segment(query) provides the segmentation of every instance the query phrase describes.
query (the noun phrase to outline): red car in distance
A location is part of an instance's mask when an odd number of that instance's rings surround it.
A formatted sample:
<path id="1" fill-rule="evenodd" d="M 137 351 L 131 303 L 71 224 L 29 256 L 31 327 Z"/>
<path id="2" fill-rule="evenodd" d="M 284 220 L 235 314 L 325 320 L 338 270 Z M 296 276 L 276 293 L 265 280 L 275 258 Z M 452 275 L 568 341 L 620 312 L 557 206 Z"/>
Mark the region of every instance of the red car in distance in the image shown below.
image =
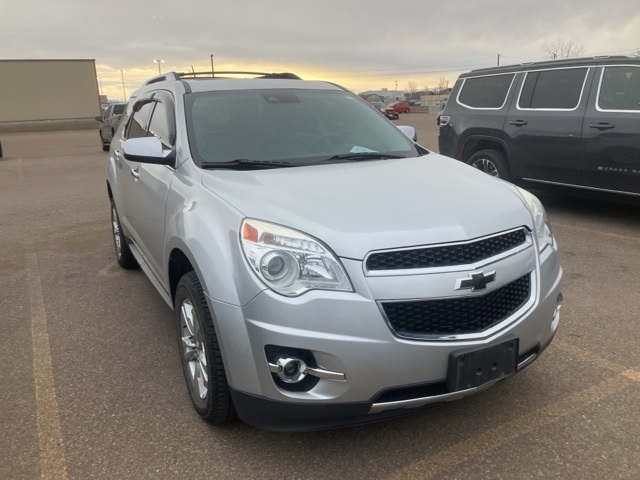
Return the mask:
<path id="1" fill-rule="evenodd" d="M 388 105 L 388 107 L 392 108 L 395 112 L 402 113 L 409 113 L 410 111 L 410 107 L 409 103 L 405 101 L 400 101 L 402 102 L 395 102 Z"/>
<path id="2" fill-rule="evenodd" d="M 373 107 L 375 108 L 382 114 L 389 119 L 398 119 L 399 117 L 398 113 L 395 111 L 390 107 L 381 102 L 370 102 Z"/>

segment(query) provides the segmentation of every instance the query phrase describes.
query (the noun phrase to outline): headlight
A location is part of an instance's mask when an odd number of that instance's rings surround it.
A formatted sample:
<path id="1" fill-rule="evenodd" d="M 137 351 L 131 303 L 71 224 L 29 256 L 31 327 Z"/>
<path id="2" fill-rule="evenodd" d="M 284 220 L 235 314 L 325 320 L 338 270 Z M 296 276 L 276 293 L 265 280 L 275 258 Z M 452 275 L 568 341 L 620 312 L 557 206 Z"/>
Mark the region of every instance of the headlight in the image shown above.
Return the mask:
<path id="1" fill-rule="evenodd" d="M 278 293 L 288 296 L 298 296 L 312 289 L 343 291 L 354 291 L 346 274 L 337 258 L 319 241 L 301 232 L 282 226 L 259 220 L 244 219 L 241 229 L 241 243 L 246 258 L 251 268 L 266 285 Z"/>
<path id="2" fill-rule="evenodd" d="M 547 218 L 545 210 L 540 200 L 529 192 L 523 189 L 518 187 L 519 192 L 525 201 L 532 215 L 534 223 L 534 233 L 536 237 L 539 251 L 542 251 L 547 245 L 551 245 L 553 242 L 553 238 L 551 228 Z"/>

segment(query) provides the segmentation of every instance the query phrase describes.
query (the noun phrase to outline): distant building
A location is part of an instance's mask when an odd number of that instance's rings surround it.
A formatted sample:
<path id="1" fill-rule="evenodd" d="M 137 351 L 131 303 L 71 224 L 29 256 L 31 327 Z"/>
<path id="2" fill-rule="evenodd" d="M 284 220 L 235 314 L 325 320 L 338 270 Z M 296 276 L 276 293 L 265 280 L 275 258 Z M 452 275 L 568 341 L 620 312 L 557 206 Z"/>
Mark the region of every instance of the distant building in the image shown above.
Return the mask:
<path id="1" fill-rule="evenodd" d="M 94 60 L 0 60 L 0 129 L 20 129 L 25 130 L 44 127 L 51 128 L 92 128 L 96 127 L 95 118 L 100 112 L 99 91 Z"/>
<path id="2" fill-rule="evenodd" d="M 380 90 L 368 91 L 360 93 L 359 95 L 366 100 L 370 97 L 376 97 L 379 99 L 371 99 L 371 101 L 379 101 L 383 102 L 387 104 L 397 101 L 403 101 L 406 99 L 406 95 L 404 91 L 382 89 Z"/>

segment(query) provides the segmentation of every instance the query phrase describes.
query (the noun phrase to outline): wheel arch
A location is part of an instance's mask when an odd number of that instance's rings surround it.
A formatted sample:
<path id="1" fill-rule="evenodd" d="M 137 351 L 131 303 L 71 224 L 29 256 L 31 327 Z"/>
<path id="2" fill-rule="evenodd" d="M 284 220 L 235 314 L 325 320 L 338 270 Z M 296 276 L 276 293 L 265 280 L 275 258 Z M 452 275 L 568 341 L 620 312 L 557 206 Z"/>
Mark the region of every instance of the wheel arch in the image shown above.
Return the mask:
<path id="1" fill-rule="evenodd" d="M 194 271 L 202 284 L 202 277 L 195 269 L 191 260 L 181 248 L 173 248 L 169 255 L 168 264 L 168 276 L 169 290 L 172 301 L 174 301 L 178 284 L 181 278 L 187 273 Z"/>
<path id="2" fill-rule="evenodd" d="M 501 153 L 504 157 L 508 167 L 510 166 L 510 158 L 508 146 L 504 140 L 495 137 L 477 136 L 471 136 L 465 140 L 462 149 L 460 159 L 466 163 L 467 163 L 471 156 L 477 152 L 483 150 L 495 150 Z"/>

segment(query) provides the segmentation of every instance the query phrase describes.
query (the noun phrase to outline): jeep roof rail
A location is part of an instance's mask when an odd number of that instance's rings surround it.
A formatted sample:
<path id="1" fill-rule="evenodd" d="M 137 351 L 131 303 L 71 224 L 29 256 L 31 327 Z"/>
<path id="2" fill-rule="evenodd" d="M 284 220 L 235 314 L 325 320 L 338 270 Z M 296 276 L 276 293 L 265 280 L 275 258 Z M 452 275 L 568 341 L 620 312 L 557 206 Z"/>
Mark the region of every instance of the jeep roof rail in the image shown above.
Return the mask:
<path id="1" fill-rule="evenodd" d="M 517 67 L 549 67 L 566 65 L 571 66 L 599 60 L 610 60 L 614 61 L 619 60 L 627 60 L 637 58 L 629 55 L 600 55 L 602 56 L 580 57 L 573 58 L 550 59 L 535 61 L 523 62 L 516 64 L 487 67 L 480 68 L 471 70 L 462 75 L 470 73 L 497 72 L 507 72 L 512 70 Z"/>
<path id="2" fill-rule="evenodd" d="M 246 71 L 218 71 L 216 72 L 206 71 L 204 72 L 168 72 L 151 78 L 145 81 L 142 85 L 149 85 L 155 83 L 166 81 L 179 81 L 185 79 L 210 79 L 223 78 L 219 75 L 251 75 L 259 78 L 282 79 L 301 79 L 300 77 L 292 73 L 287 72 L 277 73 L 252 72 Z"/>

